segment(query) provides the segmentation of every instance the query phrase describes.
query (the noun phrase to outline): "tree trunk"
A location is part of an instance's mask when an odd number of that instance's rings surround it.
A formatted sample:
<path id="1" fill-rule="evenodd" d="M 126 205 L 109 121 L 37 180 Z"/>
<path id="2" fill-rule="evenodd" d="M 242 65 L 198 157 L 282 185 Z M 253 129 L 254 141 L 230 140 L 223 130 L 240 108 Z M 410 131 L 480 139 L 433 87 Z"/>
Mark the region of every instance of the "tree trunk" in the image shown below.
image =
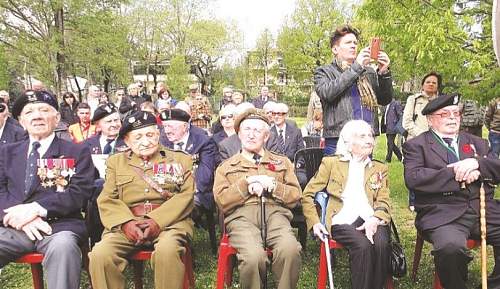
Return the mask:
<path id="1" fill-rule="evenodd" d="M 56 54 L 56 68 L 57 80 L 56 82 L 57 94 L 60 95 L 63 89 L 66 89 L 66 85 L 65 56 L 64 52 L 65 48 L 64 35 L 64 12 L 62 7 L 61 7 L 54 11 L 54 16 L 56 32 L 58 47 Z"/>

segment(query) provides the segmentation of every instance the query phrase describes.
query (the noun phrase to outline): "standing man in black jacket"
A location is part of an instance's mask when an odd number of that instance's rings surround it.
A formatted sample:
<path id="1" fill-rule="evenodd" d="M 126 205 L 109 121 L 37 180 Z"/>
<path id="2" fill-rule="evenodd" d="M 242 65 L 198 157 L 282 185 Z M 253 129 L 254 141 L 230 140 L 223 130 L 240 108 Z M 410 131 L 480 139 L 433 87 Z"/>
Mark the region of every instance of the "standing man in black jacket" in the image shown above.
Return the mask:
<path id="1" fill-rule="evenodd" d="M 359 34 L 357 30 L 349 26 L 344 26 L 336 29 L 330 39 L 330 43 L 334 58 L 331 64 L 317 68 L 314 75 L 315 90 L 320 98 L 323 110 L 323 119 L 325 143 L 325 154 L 331 154 L 335 152 L 340 130 L 346 122 L 352 119 L 361 119 L 373 125 L 376 111 L 378 105 L 387 105 L 393 98 L 392 79 L 389 69 L 390 60 L 386 52 L 380 51 L 376 61 L 378 66 L 376 72 L 370 65 L 370 47 L 363 48 L 358 55 L 357 50 Z"/>

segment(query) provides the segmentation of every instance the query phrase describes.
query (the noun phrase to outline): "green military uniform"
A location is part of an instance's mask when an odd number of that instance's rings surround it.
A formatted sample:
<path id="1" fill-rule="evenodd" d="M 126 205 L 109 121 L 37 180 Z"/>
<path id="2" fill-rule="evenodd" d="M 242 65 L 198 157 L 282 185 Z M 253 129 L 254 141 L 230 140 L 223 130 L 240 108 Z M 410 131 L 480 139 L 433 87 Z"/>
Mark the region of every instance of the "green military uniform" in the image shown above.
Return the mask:
<path id="1" fill-rule="evenodd" d="M 293 213 L 288 209 L 296 206 L 301 194 L 301 190 L 292 164 L 286 156 L 275 154 L 266 150 L 259 164 L 257 164 L 240 153 L 227 160 L 217 169 L 214 186 L 214 195 L 216 203 L 225 215 L 225 223 L 231 245 L 236 249 L 239 262 L 240 282 L 241 288 L 261 289 L 261 278 L 266 272 L 267 255 L 264 249 L 260 231 L 261 226 L 260 203 L 260 198 L 248 192 L 248 183 L 246 177 L 254 175 L 267 175 L 275 178 L 276 186 L 272 193 L 272 197 L 266 200 L 267 243 L 272 249 L 273 254 L 272 267 L 273 273 L 278 282 L 278 289 L 296 288 L 301 265 L 300 246 L 293 233 L 290 223 Z"/>
<path id="2" fill-rule="evenodd" d="M 327 207 L 326 216 L 326 228 L 330 233 L 331 227 L 332 219 L 335 214 L 339 213 L 343 206 L 342 197 L 347 181 L 349 169 L 349 161 L 341 159 L 336 155 L 331 157 L 324 157 L 317 173 L 309 182 L 304 190 L 301 202 L 309 231 L 315 224 L 320 223 L 320 219 L 317 213 L 314 198 L 315 194 L 326 189 L 330 197 Z M 391 221 L 388 181 L 388 167 L 379 161 L 372 161 L 371 164 L 366 166 L 364 176 L 365 191 L 367 195 L 367 199 L 374 210 L 374 216 L 388 223 Z"/>
<path id="3" fill-rule="evenodd" d="M 130 208 L 139 205 L 159 204 L 160 206 L 145 215 L 154 220 L 162 229 L 160 235 L 153 241 L 154 251 L 151 261 L 154 269 L 155 288 L 160 289 L 172 288 L 178 289 L 182 287 L 185 268 L 181 258 L 185 251 L 185 244 L 192 235 L 193 225 L 190 215 L 193 207 L 194 181 L 192 174 L 192 162 L 191 157 L 184 153 L 161 148 L 146 162 L 131 152 L 118 153 L 112 156 L 107 160 L 106 179 L 103 190 L 98 199 L 99 210 L 102 222 L 105 228 L 102 239 L 89 254 L 90 260 L 90 270 L 93 286 L 98 289 L 107 288 L 125 288 L 125 279 L 123 272 L 128 262 L 126 257 L 138 248 L 130 241 L 126 237 L 121 230 L 121 225 L 132 220 L 138 220 L 143 217 L 135 217 Z M 153 180 L 159 180 L 154 177 L 157 164 L 175 165 L 165 170 L 166 182 L 156 182 L 161 184 L 161 188 L 175 194 L 167 200 L 147 183 L 133 168 L 138 168 Z M 177 178 L 177 184 L 172 180 Z"/>

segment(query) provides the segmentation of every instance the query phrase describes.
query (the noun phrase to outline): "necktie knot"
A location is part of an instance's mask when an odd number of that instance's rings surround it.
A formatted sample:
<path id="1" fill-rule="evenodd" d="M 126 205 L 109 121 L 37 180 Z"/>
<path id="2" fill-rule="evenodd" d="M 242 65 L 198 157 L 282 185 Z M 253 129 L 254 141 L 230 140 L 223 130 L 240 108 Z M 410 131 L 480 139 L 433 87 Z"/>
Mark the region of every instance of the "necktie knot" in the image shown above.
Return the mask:
<path id="1" fill-rule="evenodd" d="M 444 137 L 443 140 L 445 142 L 449 145 L 447 146 L 451 146 L 453 141 L 453 139 L 451 138 Z"/>
<path id="2" fill-rule="evenodd" d="M 182 142 L 179 142 L 176 144 L 178 149 L 181 150 L 183 149 L 184 142 L 180 141 Z"/>
<path id="3" fill-rule="evenodd" d="M 261 156 L 257 154 L 255 154 L 254 153 L 253 158 L 256 164 L 259 164 L 260 162 Z"/>
<path id="4" fill-rule="evenodd" d="M 110 154 L 112 150 L 112 148 L 111 143 L 115 140 L 113 139 L 106 139 L 106 145 L 105 145 L 103 150 L 103 154 Z"/>
<path id="5" fill-rule="evenodd" d="M 38 147 L 39 149 L 41 145 L 40 142 L 36 141 L 32 143 L 32 150 L 38 150 Z"/>

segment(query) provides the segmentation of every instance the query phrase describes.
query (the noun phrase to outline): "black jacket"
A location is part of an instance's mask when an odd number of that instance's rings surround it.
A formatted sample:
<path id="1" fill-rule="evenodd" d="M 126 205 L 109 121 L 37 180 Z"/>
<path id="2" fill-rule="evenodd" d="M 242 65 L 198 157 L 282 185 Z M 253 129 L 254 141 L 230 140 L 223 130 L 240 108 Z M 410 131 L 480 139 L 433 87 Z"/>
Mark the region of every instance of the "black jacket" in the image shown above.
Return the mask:
<path id="1" fill-rule="evenodd" d="M 61 121 L 66 123 L 68 126 L 73 124 L 79 122 L 79 119 L 76 113 L 77 113 L 77 107 L 79 103 L 76 101 L 74 101 L 72 106 L 68 105 L 66 102 L 62 102 L 60 105 L 59 111 L 61 116 Z"/>
<path id="2" fill-rule="evenodd" d="M 390 72 L 380 76 L 375 70 L 369 67 L 365 68 L 361 67 L 356 61 L 351 66 L 343 72 L 334 61 L 332 64 L 327 65 L 317 68 L 314 74 L 315 90 L 321 101 L 323 110 L 323 115 L 324 137 L 338 137 L 341 129 L 345 123 L 353 118 L 353 110 L 351 100 L 350 88 L 357 83 L 358 78 L 363 74 L 367 75 L 374 91 L 379 105 L 387 105 L 391 101 L 393 97 L 392 78 Z"/>

